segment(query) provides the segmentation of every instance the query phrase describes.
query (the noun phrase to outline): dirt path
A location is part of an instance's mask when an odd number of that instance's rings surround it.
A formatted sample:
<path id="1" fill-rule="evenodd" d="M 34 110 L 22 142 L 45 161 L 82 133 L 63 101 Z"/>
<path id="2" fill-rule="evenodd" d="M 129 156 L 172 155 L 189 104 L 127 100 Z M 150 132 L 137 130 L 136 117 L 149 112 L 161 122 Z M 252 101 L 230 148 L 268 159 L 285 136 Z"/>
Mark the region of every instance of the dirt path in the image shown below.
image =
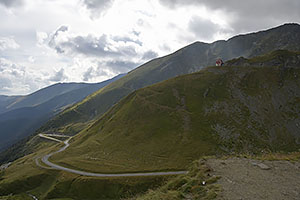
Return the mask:
<path id="1" fill-rule="evenodd" d="M 211 159 L 207 160 L 207 164 L 213 169 L 212 175 L 218 175 L 222 178 L 216 183 L 222 186 L 223 190 L 220 194 L 218 199 L 235 200 L 260 200 L 264 199 L 277 200 L 300 200 L 300 161 L 296 162 L 284 161 L 262 161 L 243 158 L 230 158 L 225 160 L 215 159 Z"/>

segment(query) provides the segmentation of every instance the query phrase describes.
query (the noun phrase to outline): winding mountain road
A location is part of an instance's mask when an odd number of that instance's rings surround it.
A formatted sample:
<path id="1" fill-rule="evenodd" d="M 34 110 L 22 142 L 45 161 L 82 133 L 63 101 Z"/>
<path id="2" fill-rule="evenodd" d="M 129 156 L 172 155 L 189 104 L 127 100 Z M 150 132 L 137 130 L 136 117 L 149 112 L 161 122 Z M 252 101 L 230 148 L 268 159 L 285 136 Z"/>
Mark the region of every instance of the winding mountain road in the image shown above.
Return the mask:
<path id="1" fill-rule="evenodd" d="M 59 153 L 65 150 L 69 147 L 69 142 L 71 138 L 70 138 L 62 142 L 65 144 L 62 148 L 55 152 L 46 155 L 41 158 L 42 162 L 48 166 L 54 169 L 60 170 L 76 174 L 85 176 L 98 177 L 127 177 L 146 176 L 156 176 L 175 175 L 185 174 L 189 171 L 175 171 L 163 172 L 159 172 L 131 173 L 125 173 L 111 174 L 95 173 L 83 171 L 72 169 L 55 164 L 49 161 L 49 158 L 55 154 Z M 61 142 L 63 141 L 50 139 L 52 137 L 48 134 L 47 137 L 43 137 L 46 135 L 39 136 L 54 141 Z"/>
<path id="2" fill-rule="evenodd" d="M 50 140 L 57 142 L 60 142 L 58 143 L 62 142 L 62 141 L 52 137 L 50 137 L 55 135 L 49 134 L 39 134 L 39 137 Z"/>

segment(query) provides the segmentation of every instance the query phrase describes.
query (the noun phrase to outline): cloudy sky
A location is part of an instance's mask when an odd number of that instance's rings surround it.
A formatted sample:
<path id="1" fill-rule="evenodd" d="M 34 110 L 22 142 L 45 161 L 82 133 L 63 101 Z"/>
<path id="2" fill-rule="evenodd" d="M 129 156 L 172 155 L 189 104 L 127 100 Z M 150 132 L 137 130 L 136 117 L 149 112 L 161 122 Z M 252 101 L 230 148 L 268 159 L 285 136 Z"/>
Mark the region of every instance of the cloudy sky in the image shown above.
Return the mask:
<path id="1" fill-rule="evenodd" d="M 221 39 L 227 39 L 237 34 L 252 32 L 280 25 L 287 22 L 300 22 L 300 0 L 249 0 L 245 1 L 233 0 L 101 0 L 0 0 L 0 94 L 11 95 L 30 93 L 48 85 L 60 82 L 100 82 L 121 73 L 127 72 L 149 60 L 172 52 L 195 41 L 210 42 Z"/>

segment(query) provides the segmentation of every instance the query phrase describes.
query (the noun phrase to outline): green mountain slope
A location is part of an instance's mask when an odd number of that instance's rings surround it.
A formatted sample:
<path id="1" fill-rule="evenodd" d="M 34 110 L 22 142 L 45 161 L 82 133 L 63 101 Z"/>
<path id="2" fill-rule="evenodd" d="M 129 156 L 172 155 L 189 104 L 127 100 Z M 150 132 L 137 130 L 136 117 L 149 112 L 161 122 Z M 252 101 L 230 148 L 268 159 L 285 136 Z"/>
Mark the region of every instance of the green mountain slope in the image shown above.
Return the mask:
<path id="1" fill-rule="evenodd" d="M 205 155 L 240 153 L 257 153 L 263 151 L 294 151 L 299 149 L 300 145 L 299 125 L 300 121 L 300 54 L 286 51 L 277 51 L 262 57 L 257 57 L 247 60 L 239 66 L 210 67 L 199 72 L 174 78 L 152 86 L 135 91 L 122 100 L 91 126 L 74 137 L 69 148 L 65 151 L 54 156 L 53 161 L 69 167 L 88 171 L 107 172 L 140 171 L 182 169 L 193 160 Z M 255 63 L 255 66 L 242 66 L 246 63 Z"/>
<path id="2" fill-rule="evenodd" d="M 199 70 L 209 65 L 214 65 L 217 58 L 221 57 L 223 60 L 227 60 L 242 56 L 247 57 L 251 57 L 263 54 L 278 49 L 284 49 L 300 51 L 300 24 L 286 24 L 275 28 L 260 32 L 237 36 L 225 41 L 217 41 L 211 44 L 198 42 L 185 47 L 174 53 L 164 57 L 153 60 L 132 71 L 123 78 L 91 95 L 83 101 L 72 107 L 66 110 L 45 124 L 39 131 L 61 131 L 70 133 L 74 133 L 78 129 L 71 129 L 74 124 L 93 120 L 98 118 L 122 98 L 134 91 L 140 88 L 180 75 L 191 73 Z"/>

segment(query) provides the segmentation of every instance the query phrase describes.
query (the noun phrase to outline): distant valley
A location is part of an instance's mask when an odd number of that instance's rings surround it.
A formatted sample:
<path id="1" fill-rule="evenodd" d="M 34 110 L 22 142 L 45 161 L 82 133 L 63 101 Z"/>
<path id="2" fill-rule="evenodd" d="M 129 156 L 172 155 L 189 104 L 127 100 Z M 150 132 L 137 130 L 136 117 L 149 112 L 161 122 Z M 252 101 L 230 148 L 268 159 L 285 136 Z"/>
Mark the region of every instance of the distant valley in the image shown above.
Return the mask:
<path id="1" fill-rule="evenodd" d="M 53 116 L 69 106 L 84 99 L 87 96 L 114 81 L 125 75 L 120 75 L 112 79 L 99 83 L 94 84 L 80 83 L 66 83 L 56 84 L 40 90 L 32 94 L 25 96 L 0 96 L 0 146 L 0 150 L 3 150 L 23 138 L 31 134 L 41 125 Z"/>

